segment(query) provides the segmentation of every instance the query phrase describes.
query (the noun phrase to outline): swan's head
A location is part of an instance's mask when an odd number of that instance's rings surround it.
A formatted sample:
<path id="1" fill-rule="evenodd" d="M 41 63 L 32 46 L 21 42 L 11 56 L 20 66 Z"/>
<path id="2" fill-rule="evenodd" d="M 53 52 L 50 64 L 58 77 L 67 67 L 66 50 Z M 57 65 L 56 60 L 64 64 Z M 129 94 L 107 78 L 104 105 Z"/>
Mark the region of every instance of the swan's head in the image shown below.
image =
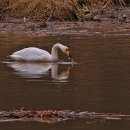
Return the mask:
<path id="1" fill-rule="evenodd" d="M 58 43 L 58 45 L 62 52 L 66 54 L 71 61 L 72 57 L 71 55 L 68 47 Z"/>

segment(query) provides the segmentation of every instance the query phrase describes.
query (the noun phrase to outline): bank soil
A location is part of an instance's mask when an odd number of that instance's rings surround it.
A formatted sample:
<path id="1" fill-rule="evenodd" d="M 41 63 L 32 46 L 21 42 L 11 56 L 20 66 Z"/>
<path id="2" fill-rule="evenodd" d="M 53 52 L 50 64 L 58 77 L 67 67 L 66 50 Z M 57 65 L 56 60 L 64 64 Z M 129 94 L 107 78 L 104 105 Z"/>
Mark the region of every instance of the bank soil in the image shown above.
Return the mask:
<path id="1" fill-rule="evenodd" d="M 69 21 L 50 21 L 52 22 L 44 21 L 45 20 L 38 22 L 40 21 L 32 21 L 31 19 L 23 17 L 24 18 L 7 17 L 1 18 L 0 23 L 0 33 L 1 35 L 12 34 L 22 35 L 31 36 L 38 36 L 57 35 L 96 35 L 100 34 L 104 35 L 109 34 L 123 33 L 129 34 L 130 30 L 130 7 L 120 6 L 113 6 L 105 8 L 100 14 L 99 14 L 95 16 L 90 20 L 86 21 L 87 20 Z"/>
<path id="2" fill-rule="evenodd" d="M 82 119 L 88 119 L 92 121 L 101 120 L 130 120 L 130 115 L 117 114 L 111 113 L 99 113 L 84 111 L 85 112 L 77 111 L 63 110 L 59 111 L 53 110 L 47 110 L 35 111 L 31 110 L 29 111 L 19 110 L 15 110 L 13 111 L 0 111 L 0 122 L 4 122 L 7 121 L 7 122 L 12 121 L 34 121 L 48 123 L 53 123 L 67 120 Z"/>

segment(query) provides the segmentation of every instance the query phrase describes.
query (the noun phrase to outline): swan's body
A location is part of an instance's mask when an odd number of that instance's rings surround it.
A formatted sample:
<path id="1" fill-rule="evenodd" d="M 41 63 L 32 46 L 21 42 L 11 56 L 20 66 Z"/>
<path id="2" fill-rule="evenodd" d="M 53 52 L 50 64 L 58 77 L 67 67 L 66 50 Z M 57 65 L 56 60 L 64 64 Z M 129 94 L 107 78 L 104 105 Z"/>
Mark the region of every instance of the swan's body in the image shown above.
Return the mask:
<path id="1" fill-rule="evenodd" d="M 69 55 L 68 47 L 61 45 L 63 44 L 58 43 L 56 44 L 52 47 L 51 54 L 44 50 L 34 47 L 25 48 L 19 51 L 15 52 L 11 55 L 10 56 L 11 58 L 17 61 L 37 61 L 52 62 L 57 62 L 58 60 L 58 49 L 62 49 L 60 50 L 65 53 L 71 58 L 70 53 Z"/>
<path id="2" fill-rule="evenodd" d="M 51 61 L 52 57 L 47 51 L 34 47 L 28 47 L 30 48 L 25 48 L 12 54 L 10 57 L 15 60 L 18 61 Z"/>

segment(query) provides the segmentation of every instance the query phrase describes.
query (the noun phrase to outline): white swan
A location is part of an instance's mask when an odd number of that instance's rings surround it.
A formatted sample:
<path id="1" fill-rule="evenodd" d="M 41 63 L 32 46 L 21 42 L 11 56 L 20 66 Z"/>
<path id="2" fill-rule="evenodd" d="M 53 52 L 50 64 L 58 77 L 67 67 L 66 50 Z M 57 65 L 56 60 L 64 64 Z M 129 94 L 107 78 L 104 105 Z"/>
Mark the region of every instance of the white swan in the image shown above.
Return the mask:
<path id="1" fill-rule="evenodd" d="M 68 49 L 68 47 L 63 45 L 59 43 L 57 43 L 52 47 L 51 54 L 44 50 L 34 47 L 25 48 L 19 51 L 14 52 L 13 54 L 8 57 L 12 58 L 13 60 L 20 61 L 36 61 L 51 62 L 57 62 L 58 60 L 58 49 L 59 49 L 69 57 L 69 59 L 73 59 L 72 58 Z"/>

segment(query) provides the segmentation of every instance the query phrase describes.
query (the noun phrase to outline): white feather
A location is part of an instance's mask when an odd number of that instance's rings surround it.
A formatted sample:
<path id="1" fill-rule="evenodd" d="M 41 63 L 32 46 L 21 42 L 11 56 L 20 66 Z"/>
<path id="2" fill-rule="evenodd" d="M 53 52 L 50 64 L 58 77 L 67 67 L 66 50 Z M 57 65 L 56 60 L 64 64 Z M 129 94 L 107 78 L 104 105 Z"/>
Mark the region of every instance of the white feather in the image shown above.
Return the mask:
<path id="1" fill-rule="evenodd" d="M 64 46 L 62 44 L 56 43 L 58 44 L 55 44 L 52 48 L 51 54 L 44 50 L 34 47 L 25 48 L 19 51 L 15 52 L 11 55 L 10 56 L 11 58 L 17 61 L 41 61 L 50 62 L 54 62 L 58 61 L 58 51 L 56 50 L 61 49 L 63 53 L 67 48 L 68 50 L 68 47 Z"/>

